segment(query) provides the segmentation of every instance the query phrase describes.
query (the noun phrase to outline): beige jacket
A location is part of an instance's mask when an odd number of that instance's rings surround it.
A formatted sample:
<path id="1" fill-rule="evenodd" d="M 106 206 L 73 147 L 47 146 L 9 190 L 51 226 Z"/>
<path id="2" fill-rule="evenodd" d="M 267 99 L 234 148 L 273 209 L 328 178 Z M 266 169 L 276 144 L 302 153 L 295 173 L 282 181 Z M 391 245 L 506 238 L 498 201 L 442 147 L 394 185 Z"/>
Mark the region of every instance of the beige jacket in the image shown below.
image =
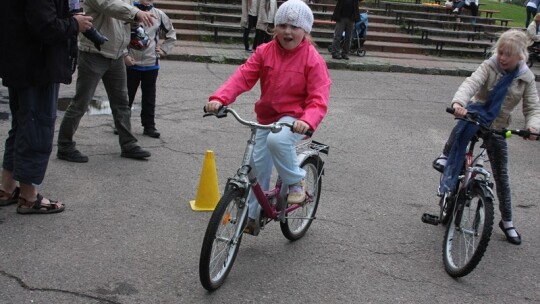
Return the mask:
<path id="1" fill-rule="evenodd" d="M 277 10 L 277 0 L 258 0 L 256 4 L 257 5 L 256 9 L 257 13 L 257 20 L 256 29 L 267 31 L 268 29 L 268 25 L 274 23 L 274 17 Z M 242 14 L 240 24 L 241 27 L 246 28 L 248 27 L 248 14 L 249 8 L 251 4 L 251 0 L 242 0 Z"/>
<path id="2" fill-rule="evenodd" d="M 534 75 L 523 61 L 518 75 L 510 85 L 505 101 L 504 100 L 501 111 L 493 123 L 492 127 L 497 128 L 507 128 L 511 121 L 511 114 L 520 101 L 523 101 L 522 106 L 523 113 L 526 121 L 526 127 L 532 127 L 540 131 L 540 104 Z M 469 103 L 485 103 L 489 94 L 498 81 L 503 75 L 503 71 L 499 68 L 494 55 L 489 59 L 484 61 L 471 76 L 467 78 L 458 89 L 454 96 L 452 103 L 458 103 L 465 107 Z"/>
<path id="3" fill-rule="evenodd" d="M 276 0 L 259 0 L 258 14 L 258 18 L 256 26 L 256 30 L 257 29 L 265 31 L 268 31 L 269 24 L 273 24 L 275 15 L 277 8 L 277 4 Z"/>
<path id="4" fill-rule="evenodd" d="M 130 24 L 127 22 L 135 22 L 136 15 L 140 10 L 130 4 L 131 0 L 85 0 L 83 3 L 83 9 L 86 14 L 93 17 L 93 26 L 110 40 L 106 42 L 101 46 L 101 51 L 97 50 L 92 42 L 82 35 L 79 35 L 80 39 L 79 50 L 94 53 L 98 53 L 107 58 L 116 59 L 122 56 L 127 50 L 126 48 L 130 40 Z"/>
<path id="5" fill-rule="evenodd" d="M 241 27 L 246 28 L 248 27 L 249 17 L 248 17 L 251 5 L 252 5 L 252 0 L 242 0 L 242 5 L 241 3 L 242 8 L 242 12 L 240 24 Z M 257 11 L 259 10 L 256 7 Z"/>
<path id="6" fill-rule="evenodd" d="M 526 32 L 529 39 L 529 45 L 531 45 L 535 42 L 536 42 L 540 41 L 540 35 L 538 35 L 538 31 L 537 30 L 538 26 L 536 22 L 534 21 L 532 21 L 527 28 Z"/>

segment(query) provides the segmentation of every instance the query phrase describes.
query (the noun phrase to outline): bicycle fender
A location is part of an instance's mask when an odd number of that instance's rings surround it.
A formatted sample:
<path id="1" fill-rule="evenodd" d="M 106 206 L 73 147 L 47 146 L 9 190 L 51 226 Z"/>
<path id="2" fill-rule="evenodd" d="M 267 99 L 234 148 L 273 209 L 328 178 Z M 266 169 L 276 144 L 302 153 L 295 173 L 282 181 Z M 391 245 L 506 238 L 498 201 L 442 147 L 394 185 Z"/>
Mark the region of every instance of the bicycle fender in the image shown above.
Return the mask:
<path id="1" fill-rule="evenodd" d="M 481 182 L 474 182 L 472 189 L 481 192 L 486 197 L 494 198 L 494 194 L 492 189 L 485 183 Z"/>
<path id="2" fill-rule="evenodd" d="M 324 162 L 318 155 L 317 151 L 305 151 L 297 155 L 297 158 L 300 165 L 305 161 L 310 158 L 313 158 L 316 162 L 321 164 L 322 172 L 321 174 L 324 175 Z"/>

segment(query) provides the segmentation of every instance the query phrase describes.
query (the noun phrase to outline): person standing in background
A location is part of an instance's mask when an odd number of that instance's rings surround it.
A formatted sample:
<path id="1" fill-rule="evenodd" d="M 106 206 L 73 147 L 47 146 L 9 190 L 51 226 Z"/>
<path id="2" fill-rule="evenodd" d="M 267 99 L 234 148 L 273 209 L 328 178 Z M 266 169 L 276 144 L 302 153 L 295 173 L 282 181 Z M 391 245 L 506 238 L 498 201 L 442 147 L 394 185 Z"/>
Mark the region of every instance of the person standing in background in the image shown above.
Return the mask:
<path id="1" fill-rule="evenodd" d="M 133 37 L 128 47 L 128 54 L 124 57 L 124 61 L 127 67 L 127 84 L 129 100 L 129 108 L 131 109 L 140 83 L 141 87 L 141 122 L 144 129 L 143 134 L 155 138 L 159 138 L 160 134 L 155 125 L 156 83 L 160 66 L 159 61 L 160 57 L 165 57 L 174 46 L 177 39 L 176 32 L 170 19 L 163 11 L 158 9 L 153 6 L 153 0 L 142 0 L 139 2 L 133 2 L 135 6 L 143 11 L 147 11 L 157 16 L 157 21 L 151 26 L 143 29 L 147 36 L 147 44 L 143 45 L 137 37 Z M 163 43 L 159 44 L 160 32 L 164 33 L 165 39 Z"/>
<path id="2" fill-rule="evenodd" d="M 244 29 L 243 36 L 243 42 L 245 47 L 245 51 L 249 52 L 253 52 L 253 49 L 249 47 L 249 36 L 251 29 L 256 27 L 258 19 L 257 14 L 258 16 L 258 0 L 242 0 L 242 14 L 240 24 Z M 257 37 L 254 40 L 254 47 L 255 45 L 255 41 Z"/>
<path id="3" fill-rule="evenodd" d="M 539 11 L 540 0 L 528 0 L 526 3 L 526 17 L 525 28 L 527 28 L 530 24 L 531 21 L 534 17 Z"/>
<path id="4" fill-rule="evenodd" d="M 277 0 L 259 0 L 258 14 L 256 28 L 256 33 L 253 48 L 254 51 L 259 45 L 271 41 L 272 37 L 272 33 L 274 29 L 274 18 L 277 8 Z"/>
<path id="5" fill-rule="evenodd" d="M 343 59 L 348 60 L 349 56 L 350 46 L 354 24 L 359 21 L 360 16 L 359 11 L 359 0 L 338 0 L 332 15 L 331 20 L 336 22 L 333 41 L 331 49 L 332 49 L 332 59 Z M 339 45 L 342 38 L 343 37 L 343 44 Z M 345 31 L 345 36 L 342 36 Z"/>
<path id="6" fill-rule="evenodd" d="M 119 134 L 119 142 L 121 149 L 121 157 L 136 159 L 145 159 L 151 156 L 150 152 L 144 150 L 137 144 L 137 140 L 131 131 L 130 119 L 131 115 L 127 91 L 127 82 L 126 69 L 123 57 L 127 54 L 126 49 L 130 39 L 130 22 L 142 22 L 146 26 L 153 25 L 156 16 L 149 12 L 145 12 L 131 5 L 131 0 L 84 0 L 83 5 L 83 11 L 94 19 L 96 30 L 110 39 L 98 49 L 86 36 L 80 36 L 79 51 L 78 72 L 75 95 L 70 103 L 62 120 L 58 135 L 58 145 L 57 158 L 72 162 L 88 162 L 88 157 L 79 151 L 73 138 L 81 119 L 86 112 L 100 80 L 102 80 L 108 95 L 116 129 Z"/>
<path id="7" fill-rule="evenodd" d="M 62 212 L 65 208 L 64 204 L 44 198 L 37 190 L 37 186 L 43 182 L 51 153 L 54 134 L 59 89 L 60 83 L 67 84 L 71 83 L 76 60 L 77 33 L 89 30 L 92 26 L 93 17 L 80 14 L 71 15 L 68 0 L 18 0 L 3 2 L 0 18 L 2 25 L 0 31 L 0 54 L 4 59 L 0 67 L 0 75 L 3 85 L 8 88 L 12 122 L 5 145 L 2 168 L 0 191 L 0 206 L 18 203 L 17 214 L 45 214 Z"/>

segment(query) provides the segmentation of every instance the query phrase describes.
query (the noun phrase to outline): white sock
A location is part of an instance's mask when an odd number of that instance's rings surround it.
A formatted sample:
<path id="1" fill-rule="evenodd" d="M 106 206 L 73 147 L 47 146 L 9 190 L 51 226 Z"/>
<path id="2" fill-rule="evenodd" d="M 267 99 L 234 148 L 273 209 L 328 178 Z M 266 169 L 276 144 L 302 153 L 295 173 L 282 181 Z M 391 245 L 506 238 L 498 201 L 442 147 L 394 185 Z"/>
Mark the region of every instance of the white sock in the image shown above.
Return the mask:
<path id="1" fill-rule="evenodd" d="M 513 221 L 502 221 L 504 229 L 505 228 L 515 227 L 513 225 Z M 512 237 L 516 237 L 518 236 L 516 231 L 515 229 L 511 229 L 506 231 L 508 235 L 510 235 Z"/>
<path id="2" fill-rule="evenodd" d="M 446 158 L 447 156 L 443 154 L 440 154 L 436 162 L 438 164 L 444 166 L 446 166 L 447 160 Z"/>

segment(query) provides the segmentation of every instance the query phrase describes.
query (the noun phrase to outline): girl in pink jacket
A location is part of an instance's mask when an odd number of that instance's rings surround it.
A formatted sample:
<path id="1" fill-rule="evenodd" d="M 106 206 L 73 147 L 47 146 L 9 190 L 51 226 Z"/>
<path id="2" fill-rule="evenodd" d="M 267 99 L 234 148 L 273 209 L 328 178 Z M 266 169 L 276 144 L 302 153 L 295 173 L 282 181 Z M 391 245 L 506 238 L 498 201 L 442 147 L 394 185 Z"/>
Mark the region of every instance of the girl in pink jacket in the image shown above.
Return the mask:
<path id="1" fill-rule="evenodd" d="M 271 173 L 274 164 L 285 185 L 289 185 L 289 194 L 287 200 L 289 204 L 301 203 L 305 200 L 304 181 L 305 171 L 299 167 L 295 150 L 295 143 L 300 140 L 309 129 L 315 131 L 327 112 L 331 82 L 326 63 L 312 44 L 309 36 L 313 23 L 313 14 L 309 7 L 301 0 L 288 0 L 280 6 L 275 15 L 276 32 L 274 40 L 259 46 L 254 53 L 210 98 L 204 109 L 209 112 L 216 112 L 223 105 L 229 105 L 242 93 L 249 91 L 260 79 L 261 93 L 260 99 L 255 103 L 255 111 L 258 122 L 262 124 L 268 124 L 278 121 L 293 122 L 293 131 L 285 128 L 280 133 L 272 133 L 268 130 L 257 130 L 254 158 L 257 177 L 264 191 L 269 189 Z M 253 225 L 257 210 L 255 197 L 249 197 L 249 210 L 248 233 Z"/>

